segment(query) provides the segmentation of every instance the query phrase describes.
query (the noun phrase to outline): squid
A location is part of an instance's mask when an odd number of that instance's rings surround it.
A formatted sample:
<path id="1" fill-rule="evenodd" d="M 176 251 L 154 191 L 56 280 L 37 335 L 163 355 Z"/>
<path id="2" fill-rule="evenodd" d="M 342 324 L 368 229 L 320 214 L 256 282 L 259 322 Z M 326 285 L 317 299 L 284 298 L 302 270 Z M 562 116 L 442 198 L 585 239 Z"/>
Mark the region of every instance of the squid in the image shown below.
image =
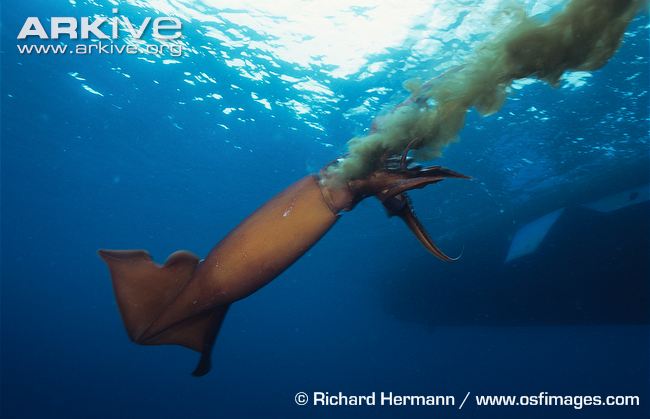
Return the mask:
<path id="1" fill-rule="evenodd" d="M 364 178 L 343 182 L 330 182 L 325 168 L 318 174 L 306 176 L 273 197 L 237 226 L 216 245 L 203 260 L 190 252 L 182 250 L 171 254 L 163 265 L 156 264 L 148 252 L 141 250 L 98 250 L 99 255 L 108 265 L 117 302 L 129 338 L 137 344 L 146 345 L 176 344 L 196 351 L 202 354 L 192 375 L 201 377 L 211 370 L 211 353 L 221 326 L 231 304 L 252 294 L 277 277 L 325 235 L 343 213 L 351 211 L 361 200 L 373 196 L 382 203 L 388 215 L 401 218 L 426 249 L 436 257 L 446 262 L 451 262 L 457 259 L 446 255 L 431 239 L 416 216 L 406 191 L 425 187 L 448 178 L 469 179 L 464 175 L 440 166 L 425 167 L 413 164 L 406 149 L 402 155 L 383 157 L 379 168 Z"/>

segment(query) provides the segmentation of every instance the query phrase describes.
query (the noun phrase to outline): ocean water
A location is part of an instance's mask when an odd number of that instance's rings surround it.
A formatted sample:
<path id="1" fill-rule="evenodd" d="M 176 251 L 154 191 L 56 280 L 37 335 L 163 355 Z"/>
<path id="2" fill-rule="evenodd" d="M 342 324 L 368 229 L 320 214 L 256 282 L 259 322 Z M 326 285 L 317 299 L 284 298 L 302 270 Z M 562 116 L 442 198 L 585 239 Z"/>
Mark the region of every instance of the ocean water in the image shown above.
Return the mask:
<path id="1" fill-rule="evenodd" d="M 430 256 L 398 219 L 389 219 L 377 201 L 369 199 L 347 214 L 300 260 L 265 288 L 232 306 L 214 348 L 212 373 L 199 379 L 191 376 L 198 354 L 176 346 L 137 346 L 127 340 L 106 268 L 95 252 L 100 248 L 146 248 L 159 263 L 175 250 L 188 249 L 202 256 L 246 216 L 284 187 L 344 154 L 346 141 L 367 131 L 374 117 L 407 98 L 401 82 L 413 77 L 432 78 L 463 62 L 501 23 L 498 2 L 354 1 L 315 2 L 191 1 L 28 1 L 2 3 L 2 125 L 1 176 L 2 264 L 1 418 L 176 418 L 433 417 L 542 418 L 546 417 L 645 418 L 650 414 L 650 205 L 647 199 L 649 173 L 649 22 L 646 10 L 630 24 L 618 54 L 600 71 L 568 73 L 557 89 L 533 80 L 517 81 L 503 109 L 486 119 L 471 111 L 458 140 L 435 162 L 471 176 L 472 181 L 450 180 L 411 193 L 417 213 L 439 245 L 451 255 L 463 254 L 459 262 L 447 265 Z M 148 16 L 180 16 L 183 20 L 182 54 L 19 54 L 16 37 L 27 17 L 115 15 L 113 8 L 138 23 Z M 454 395 L 455 406 L 297 406 L 296 392 L 360 395 L 383 392 L 405 395 Z M 551 395 L 637 395 L 640 407 L 554 406 L 481 407 L 473 400 L 478 395 L 537 395 L 543 391 Z M 558 209 L 564 209 L 531 253 L 504 262 L 521 228 Z M 526 12 L 546 18 L 561 9 L 563 1 L 523 1 Z"/>

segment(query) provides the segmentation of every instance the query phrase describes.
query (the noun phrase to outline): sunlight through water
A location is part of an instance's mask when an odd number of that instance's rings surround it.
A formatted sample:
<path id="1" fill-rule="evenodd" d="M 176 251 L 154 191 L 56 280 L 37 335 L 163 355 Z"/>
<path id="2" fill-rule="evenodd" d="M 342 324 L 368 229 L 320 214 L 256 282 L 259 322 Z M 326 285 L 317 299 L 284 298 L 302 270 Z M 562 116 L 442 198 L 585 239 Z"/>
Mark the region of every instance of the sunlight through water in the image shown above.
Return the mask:
<path id="1" fill-rule="evenodd" d="M 229 136 L 235 126 L 255 123 L 255 114 L 273 118 L 289 115 L 297 124 L 277 127 L 298 132 L 305 128 L 312 132 L 304 138 L 341 154 L 350 138 L 367 133 L 373 118 L 388 111 L 409 96 L 401 84 L 415 76 L 428 81 L 466 62 L 482 43 L 503 31 L 522 13 L 546 21 L 567 4 L 567 0 L 461 0 L 441 1 L 419 0 L 334 0 L 326 2 L 313 0 L 135 0 L 102 2 L 69 0 L 74 7 L 87 7 L 100 15 L 111 16 L 111 8 L 119 7 L 121 13 L 140 18 L 147 16 L 177 16 L 183 20 L 183 56 L 177 57 L 166 54 L 137 56 L 138 62 L 152 67 L 150 83 L 159 84 L 160 66 L 168 66 L 179 78 L 178 92 L 190 98 L 178 100 L 177 105 L 220 115 L 215 124 L 223 135 L 216 138 L 238 150 L 247 149 Z M 546 142 L 537 139 L 527 147 L 529 154 L 514 162 L 503 159 L 515 145 L 507 139 L 529 136 L 531 122 L 539 127 L 535 137 L 543 138 L 545 127 L 553 127 L 562 115 L 562 111 L 535 102 L 535 96 L 545 88 L 561 103 L 591 91 L 598 83 L 594 74 L 578 71 L 565 73 L 560 90 L 576 94 L 560 96 L 543 83 L 531 78 L 512 82 L 510 100 L 514 107 L 484 120 L 473 121 L 460 136 L 477 136 L 493 123 L 502 129 L 500 141 L 483 140 L 479 153 L 509 177 L 513 189 L 528 187 L 535 182 L 552 180 L 556 171 L 562 180 L 566 170 L 581 170 L 571 167 L 572 155 L 604 161 L 614 158 L 634 158 L 639 152 L 629 144 L 649 142 L 647 134 L 632 138 L 618 127 L 624 122 L 644 124 L 631 106 L 608 109 L 606 100 L 593 103 L 603 108 L 602 114 L 575 114 L 582 127 L 579 136 L 558 129 Z M 647 56 L 626 57 L 623 84 L 613 85 L 610 92 L 618 97 L 647 101 L 646 71 Z M 113 101 L 112 105 L 119 109 L 126 107 L 81 69 L 69 72 L 87 94 Z M 626 43 L 644 43 L 649 28 L 642 24 L 626 34 Z M 170 109 L 169 121 L 172 127 L 181 131 L 186 123 Z M 110 69 L 127 79 L 132 72 L 128 63 Z M 465 154 L 477 143 L 463 142 Z M 566 157 L 550 157 L 548 153 L 566 153 Z M 335 130 L 340 127 L 345 130 L 345 137 Z M 563 167 L 550 163 L 558 158 Z M 556 146 L 548 147 L 549 141 L 557 142 Z M 519 100 L 523 109 L 516 110 Z"/>

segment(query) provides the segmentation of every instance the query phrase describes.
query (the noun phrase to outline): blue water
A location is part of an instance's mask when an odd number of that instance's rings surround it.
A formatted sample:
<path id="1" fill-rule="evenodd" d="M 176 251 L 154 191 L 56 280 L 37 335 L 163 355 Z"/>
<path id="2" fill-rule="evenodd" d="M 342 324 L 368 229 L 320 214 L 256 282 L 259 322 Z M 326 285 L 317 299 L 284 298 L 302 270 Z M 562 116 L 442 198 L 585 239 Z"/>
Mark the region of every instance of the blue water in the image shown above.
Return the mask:
<path id="1" fill-rule="evenodd" d="M 231 19 L 214 24 L 223 36 L 207 38 L 210 23 L 194 18 L 184 24 L 184 45 L 194 47 L 184 57 L 21 55 L 16 51 L 16 35 L 27 16 L 88 16 L 107 12 L 108 3 L 31 1 L 2 3 L 2 418 L 459 417 L 521 418 L 553 417 L 648 418 L 650 406 L 650 307 L 649 303 L 650 205 L 646 202 L 608 213 L 596 213 L 582 205 L 614 193 L 649 184 L 648 16 L 640 15 L 631 25 L 620 50 L 606 67 L 590 75 L 574 74 L 557 90 L 540 83 L 517 86 L 502 111 L 486 119 L 471 112 L 459 142 L 449 147 L 439 163 L 472 176 L 472 182 L 452 180 L 412 193 L 418 214 L 439 244 L 451 255 L 463 252 L 462 260 L 449 266 L 428 255 L 398 219 L 388 219 L 377 201 L 368 199 L 347 215 L 297 263 L 264 289 L 232 306 L 215 345 L 213 372 L 199 380 L 190 376 L 198 355 L 181 347 L 144 347 L 129 343 L 117 309 L 107 269 L 95 253 L 98 248 L 145 248 L 160 262 L 179 247 L 203 255 L 249 213 L 286 186 L 341 155 L 350 136 L 362 134 L 378 111 L 405 98 L 399 84 L 413 75 L 433 76 L 446 59 L 471 51 L 471 42 L 453 36 L 434 58 L 415 55 L 417 39 L 366 54 L 364 62 L 346 68 L 351 60 L 324 56 L 307 63 L 282 52 L 271 36 Z M 399 394 L 455 395 L 456 407 L 296 407 L 293 395 L 300 391 L 356 394 L 389 391 Z M 466 394 L 533 395 L 544 391 L 556 395 L 639 395 L 640 407 L 477 407 L 470 399 L 460 412 L 457 407 Z M 522 226 L 558 208 L 567 208 L 536 252 L 504 265 L 511 239 Z M 123 14 L 136 18 L 170 14 L 169 10 L 131 1 L 120 6 Z M 460 29 L 479 32 L 459 5 L 436 38 Z M 172 2 L 219 16 L 205 2 Z M 242 44 L 234 32 L 267 48 Z"/>

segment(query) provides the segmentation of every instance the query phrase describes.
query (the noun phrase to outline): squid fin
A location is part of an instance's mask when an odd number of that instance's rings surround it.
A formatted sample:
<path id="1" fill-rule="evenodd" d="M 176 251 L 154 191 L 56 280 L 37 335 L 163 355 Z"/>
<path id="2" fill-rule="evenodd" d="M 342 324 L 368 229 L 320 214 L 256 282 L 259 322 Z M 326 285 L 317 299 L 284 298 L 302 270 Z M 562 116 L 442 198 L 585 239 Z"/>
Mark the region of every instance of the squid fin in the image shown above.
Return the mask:
<path id="1" fill-rule="evenodd" d="M 199 263 L 198 257 L 188 251 L 179 251 L 172 254 L 162 266 L 156 264 L 145 250 L 99 250 L 99 254 L 109 267 L 119 309 L 130 339 L 138 344 L 147 345 L 177 344 L 199 352 L 203 355 L 193 375 L 203 375 L 210 370 L 210 353 L 222 322 L 229 306 L 223 306 L 183 319 L 178 319 L 167 325 L 157 325 L 156 332 L 152 333 L 152 326 L 163 314 L 190 281 Z"/>

